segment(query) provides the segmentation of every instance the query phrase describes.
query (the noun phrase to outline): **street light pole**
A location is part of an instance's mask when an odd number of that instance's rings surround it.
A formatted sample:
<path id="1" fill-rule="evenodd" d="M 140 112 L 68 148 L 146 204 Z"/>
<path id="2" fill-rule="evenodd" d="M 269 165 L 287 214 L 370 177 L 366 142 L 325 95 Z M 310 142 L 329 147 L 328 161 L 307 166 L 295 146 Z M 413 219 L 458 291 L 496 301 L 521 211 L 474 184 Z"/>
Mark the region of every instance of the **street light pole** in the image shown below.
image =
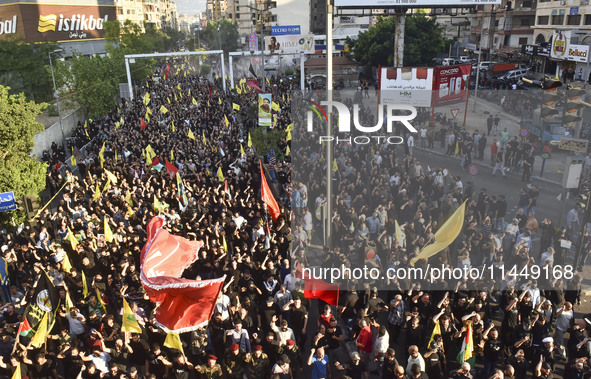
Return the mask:
<path id="1" fill-rule="evenodd" d="M 54 53 L 63 51 L 62 49 L 58 49 L 53 51 L 48 51 L 48 55 L 49 59 L 53 85 L 54 92 L 54 96 L 56 100 L 56 102 L 58 113 L 59 121 L 62 137 L 62 142 L 66 156 L 70 155 L 67 146 L 66 141 L 61 114 L 61 110 L 60 105 L 58 93 L 56 86 L 55 77 L 52 63 L 52 59 L 51 54 Z"/>
<path id="2" fill-rule="evenodd" d="M 266 88 L 266 72 L 264 66 L 265 62 L 264 61 L 264 47 L 265 45 L 263 35 L 264 22 L 263 20 L 264 12 L 267 11 L 273 7 L 259 8 L 261 9 L 254 7 L 250 6 L 246 6 L 250 9 L 253 10 L 260 12 L 260 32 L 261 54 L 261 60 L 263 77 L 262 84 L 262 91 L 265 92 Z"/>

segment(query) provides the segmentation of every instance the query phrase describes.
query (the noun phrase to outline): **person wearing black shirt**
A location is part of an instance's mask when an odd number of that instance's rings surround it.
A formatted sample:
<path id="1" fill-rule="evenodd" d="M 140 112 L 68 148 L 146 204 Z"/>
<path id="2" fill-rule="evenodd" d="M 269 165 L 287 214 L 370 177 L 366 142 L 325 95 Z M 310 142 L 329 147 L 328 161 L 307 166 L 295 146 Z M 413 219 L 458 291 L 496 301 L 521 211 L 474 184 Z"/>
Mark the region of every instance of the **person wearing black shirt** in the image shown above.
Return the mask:
<path id="1" fill-rule="evenodd" d="M 425 361 L 425 370 L 427 374 L 429 379 L 444 379 L 445 363 L 445 357 L 443 353 L 440 349 L 437 342 L 432 341 L 429 347 L 429 350 L 425 353 L 423 357 Z"/>
<path id="2" fill-rule="evenodd" d="M 168 367 L 172 365 L 168 360 L 166 355 L 161 349 L 159 344 L 156 343 L 152 345 L 152 350 L 148 354 L 148 371 L 146 372 L 146 376 L 149 376 L 149 374 L 154 374 L 158 378 L 162 378 L 167 377 L 168 373 Z"/>
<path id="3" fill-rule="evenodd" d="M 484 360 L 484 376 L 487 378 L 491 376 L 495 369 L 501 357 L 502 349 L 502 344 L 498 337 L 499 337 L 499 332 L 495 329 L 492 323 L 484 333 L 483 335 L 484 347 L 483 345 Z"/>
<path id="4" fill-rule="evenodd" d="M 578 358 L 588 357 L 589 355 L 588 344 L 587 343 L 591 338 L 587 337 L 586 324 L 585 320 L 578 320 L 577 324 L 570 328 L 569 327 L 569 331 L 570 337 L 567 344 L 567 348 L 568 358 L 571 360 Z"/>
<path id="5" fill-rule="evenodd" d="M 172 363 L 172 367 L 170 370 L 170 377 L 174 379 L 190 379 L 190 372 L 194 367 L 192 363 L 186 360 L 182 354 L 178 354 L 174 359 Z"/>
<path id="6" fill-rule="evenodd" d="M 291 326 L 296 336 L 296 341 L 299 346 L 304 346 L 307 337 L 306 332 L 308 320 L 308 315 L 306 307 L 302 304 L 302 300 L 299 296 L 294 298 L 293 304 L 289 305 L 289 313 Z"/>
<path id="7" fill-rule="evenodd" d="M 34 362 L 27 358 L 26 350 L 23 359 L 23 363 L 28 365 L 31 373 L 31 377 L 38 379 L 57 379 L 58 375 L 54 361 L 46 358 L 44 353 L 38 353 Z"/>
<path id="8" fill-rule="evenodd" d="M 131 352 L 129 355 L 129 362 L 131 366 L 141 367 L 145 367 L 147 362 L 146 358 L 149 350 L 149 346 L 147 342 L 141 338 L 139 334 L 135 333 L 132 333 L 131 340 L 129 341 L 129 345 Z"/>
<path id="9" fill-rule="evenodd" d="M 519 349 L 516 354 L 512 356 L 507 360 L 508 364 L 512 366 L 514 373 L 514 379 L 526 379 L 529 366 L 528 362 L 525 358 L 525 354 L 523 350 Z"/>

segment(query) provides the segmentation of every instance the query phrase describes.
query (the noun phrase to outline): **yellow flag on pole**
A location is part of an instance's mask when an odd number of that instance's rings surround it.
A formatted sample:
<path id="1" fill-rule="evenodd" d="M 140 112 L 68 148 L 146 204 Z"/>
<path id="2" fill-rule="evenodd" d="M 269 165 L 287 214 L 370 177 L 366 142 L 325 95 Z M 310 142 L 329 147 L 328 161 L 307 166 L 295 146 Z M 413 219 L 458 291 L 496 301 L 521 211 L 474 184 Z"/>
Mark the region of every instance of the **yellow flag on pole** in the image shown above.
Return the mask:
<path id="1" fill-rule="evenodd" d="M 17 367 L 12 376 L 11 379 L 20 379 L 22 378 L 21 365 L 20 363 L 17 363 Z"/>
<path id="2" fill-rule="evenodd" d="M 50 312 L 44 312 L 43 318 L 41 320 L 38 327 L 36 332 L 30 342 L 30 345 L 34 347 L 38 347 L 42 346 L 45 342 L 46 337 L 48 332 L 48 313 Z"/>
<path id="3" fill-rule="evenodd" d="M 73 250 L 75 251 L 77 247 L 78 243 L 74 235 L 69 227 L 67 227 L 67 237 L 70 243 Z"/>
<path id="4" fill-rule="evenodd" d="M 224 118 L 226 127 L 230 126 L 229 125 L 229 121 L 226 115 L 224 113 Z"/>
<path id="5" fill-rule="evenodd" d="M 435 242 L 432 243 L 424 247 L 422 251 L 415 257 L 411 259 L 410 263 L 414 266 L 417 261 L 423 259 L 427 259 L 443 250 L 455 240 L 461 231 L 464 221 L 464 217 L 466 202 L 464 202 L 437 231 L 434 236 Z"/>
<path id="6" fill-rule="evenodd" d="M 73 151 L 72 149 L 71 162 L 72 166 L 75 167 L 77 166 L 77 163 L 75 155 L 74 156 Z"/>
<path id="7" fill-rule="evenodd" d="M 105 161 L 104 156 L 105 147 L 105 143 L 104 141 L 101 150 L 99 152 L 99 159 L 101 167 L 102 169 Z"/>
<path id="8" fill-rule="evenodd" d="M 70 273 L 72 266 L 67 253 L 64 249 L 64 257 L 62 263 L 63 270 L 68 273 Z"/>
<path id="9" fill-rule="evenodd" d="M 95 191 L 93 197 L 93 201 L 95 201 L 100 197 L 101 193 L 99 186 L 98 180 L 96 183 Z"/>
<path id="10" fill-rule="evenodd" d="M 195 98 L 193 96 L 192 99 L 192 104 L 194 105 L 198 105 L 198 104 Z"/>
<path id="11" fill-rule="evenodd" d="M 245 152 L 243 148 L 242 144 L 240 144 L 240 152 L 241 154 L 245 154 Z"/>
<path id="12" fill-rule="evenodd" d="M 168 104 L 171 104 L 171 101 L 169 97 L 167 97 L 167 100 Z"/>
<path id="13" fill-rule="evenodd" d="M 152 111 L 151 111 L 150 107 L 146 107 L 146 114 L 152 115 Z"/>
<path id="14" fill-rule="evenodd" d="M 219 167 L 216 175 L 218 179 L 220 182 L 224 182 L 225 179 L 222 171 L 221 167 Z"/>
<path id="15" fill-rule="evenodd" d="M 175 128 L 174 121 L 171 121 L 172 128 L 172 132 L 175 133 Z"/>
<path id="16" fill-rule="evenodd" d="M 338 170 L 338 166 L 336 157 L 335 159 L 334 157 L 332 169 L 333 172 L 337 172 Z"/>
<path id="17" fill-rule="evenodd" d="M 123 297 L 123 313 L 121 329 L 124 332 L 139 333 L 143 333 L 127 301 Z"/>
<path id="18" fill-rule="evenodd" d="M 286 141 L 288 141 L 292 140 L 292 138 L 291 131 L 288 131 L 286 139 Z"/>
<path id="19" fill-rule="evenodd" d="M 104 219 L 104 230 L 105 240 L 110 243 L 112 242 L 114 238 L 113 233 L 109 225 L 106 216 Z"/>
<path id="20" fill-rule="evenodd" d="M 164 346 L 173 349 L 179 350 L 184 356 L 184 353 L 181 341 L 179 335 L 176 333 L 168 333 L 166 337 L 164 342 Z"/>
<path id="21" fill-rule="evenodd" d="M 111 172 L 109 170 L 105 169 L 105 174 L 107 175 L 108 179 L 109 180 L 115 184 L 117 184 L 118 181 L 116 176 Z"/>
<path id="22" fill-rule="evenodd" d="M 241 86 L 236 86 L 236 92 L 239 94 L 243 93 L 242 92 L 241 88 L 239 87 Z"/>
<path id="23" fill-rule="evenodd" d="M 286 151 L 285 156 L 289 156 L 290 154 L 290 150 L 289 146 L 286 146 Z"/>
<path id="24" fill-rule="evenodd" d="M 223 237 L 223 245 L 222 245 L 224 249 L 224 252 L 228 252 L 227 242 L 225 236 L 226 235 L 221 236 Z"/>
<path id="25" fill-rule="evenodd" d="M 441 330 L 439 321 L 437 321 L 434 328 L 429 341 L 428 340 L 427 349 L 428 349 L 434 339 L 435 335 L 441 335 Z"/>
<path id="26" fill-rule="evenodd" d="M 74 303 L 72 301 L 70 295 L 68 291 L 66 291 L 66 294 L 65 305 L 68 312 L 73 306 L 74 308 Z"/>
<path id="27" fill-rule="evenodd" d="M 195 137 L 192 131 L 192 130 L 189 129 L 188 135 L 188 139 L 189 138 L 193 140 L 195 140 Z"/>
<path id="28" fill-rule="evenodd" d="M 174 153 L 172 149 L 170 153 L 171 161 L 172 162 L 174 162 Z"/>
<path id="29" fill-rule="evenodd" d="M 218 104 L 221 105 L 222 103 L 221 97 L 218 97 Z"/>
<path id="30" fill-rule="evenodd" d="M 272 110 L 277 111 L 275 112 L 279 112 L 280 111 L 280 107 L 278 103 L 274 102 L 272 102 Z"/>
<path id="31" fill-rule="evenodd" d="M 252 141 L 251 136 L 249 131 L 248 138 L 247 146 L 250 148 L 252 147 Z"/>
<path id="32" fill-rule="evenodd" d="M 118 154 L 116 150 L 114 153 L 114 160 L 116 164 L 118 161 Z"/>
<path id="33" fill-rule="evenodd" d="M 84 272 L 82 269 L 81 273 L 83 288 L 83 296 L 85 299 L 88 295 L 88 289 L 86 277 Z"/>
<path id="34" fill-rule="evenodd" d="M 111 181 L 108 179 L 106 183 L 105 187 L 104 187 L 102 192 L 106 192 L 104 193 L 108 192 L 108 189 L 109 191 Z"/>
<path id="35" fill-rule="evenodd" d="M 234 103 L 231 105 L 233 106 L 233 110 L 238 110 L 238 112 L 241 108 L 238 104 Z"/>
<path id="36" fill-rule="evenodd" d="M 168 113 L 168 109 L 163 105 L 160 107 L 160 111 L 163 115 L 164 114 Z"/>
<path id="37" fill-rule="evenodd" d="M 105 303 L 104 303 L 100 292 L 98 288 L 99 287 L 95 287 L 95 291 L 97 298 L 98 302 L 100 303 L 103 309 L 104 314 L 105 313 L 107 312 Z"/>

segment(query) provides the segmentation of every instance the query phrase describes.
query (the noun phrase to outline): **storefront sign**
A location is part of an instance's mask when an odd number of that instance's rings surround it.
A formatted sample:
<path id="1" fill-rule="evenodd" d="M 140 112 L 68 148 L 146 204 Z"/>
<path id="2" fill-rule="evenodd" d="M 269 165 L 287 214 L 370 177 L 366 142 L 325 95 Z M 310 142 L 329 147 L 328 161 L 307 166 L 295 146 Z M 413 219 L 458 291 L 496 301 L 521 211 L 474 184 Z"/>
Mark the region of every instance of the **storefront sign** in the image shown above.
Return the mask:
<path id="1" fill-rule="evenodd" d="M 49 4 L 14 3 L 0 6 L 0 38 L 15 34 L 17 38 L 22 38 L 29 42 L 64 41 L 104 38 L 104 22 L 116 20 L 116 9 L 114 5 L 103 6 L 99 5 L 88 6 L 84 5 L 78 5 L 74 7 L 66 5 Z"/>

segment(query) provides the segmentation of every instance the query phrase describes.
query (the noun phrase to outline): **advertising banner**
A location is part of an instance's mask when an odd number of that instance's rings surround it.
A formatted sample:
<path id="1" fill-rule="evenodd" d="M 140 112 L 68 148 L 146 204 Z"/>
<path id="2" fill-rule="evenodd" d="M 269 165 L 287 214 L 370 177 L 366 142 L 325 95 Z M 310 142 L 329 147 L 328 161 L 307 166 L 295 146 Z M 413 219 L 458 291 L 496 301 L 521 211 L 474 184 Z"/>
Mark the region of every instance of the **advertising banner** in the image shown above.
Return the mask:
<path id="1" fill-rule="evenodd" d="M 339 7 L 376 8 L 383 8 L 395 6 L 413 7 L 417 8 L 430 7 L 442 7 L 446 6 L 469 7 L 479 5 L 501 4 L 501 0 L 334 0 L 334 6 Z"/>
<path id="2" fill-rule="evenodd" d="M 301 34 L 301 30 L 300 25 L 290 25 L 286 26 L 271 26 L 271 34 L 274 35 L 297 35 Z"/>
<path id="3" fill-rule="evenodd" d="M 9 36 L 15 36 L 19 38 L 23 38 L 29 42 L 40 42 L 53 41 L 58 42 L 91 39 L 104 39 L 104 22 L 116 20 L 116 9 L 114 5 L 91 5 L 39 4 L 28 4 L 10 4 L 0 6 L 0 39 Z"/>
<path id="4" fill-rule="evenodd" d="M 258 103 L 259 112 L 258 110 L 259 118 L 259 126 L 266 126 L 268 127 L 272 125 L 272 112 L 271 108 L 272 104 L 272 94 L 268 93 L 260 93 Z"/>
<path id="5" fill-rule="evenodd" d="M 254 33 L 250 33 L 249 38 L 249 50 L 254 51 L 258 50 L 258 38 L 256 34 Z"/>
<path id="6" fill-rule="evenodd" d="M 306 53 L 314 53 L 314 35 L 310 34 L 306 34 L 304 35 L 288 35 L 266 36 L 264 37 L 265 43 L 265 48 L 272 51 L 295 52 L 303 51 Z"/>
<path id="7" fill-rule="evenodd" d="M 469 84 L 472 65 L 468 63 L 467 65 L 449 66 L 439 67 L 435 68 L 435 74 L 433 98 L 433 106 L 440 106 L 458 103 L 467 101 L 469 92 Z"/>
<path id="8" fill-rule="evenodd" d="M 568 31 L 564 32 L 554 33 L 552 37 L 552 44 L 550 50 L 550 57 L 553 58 L 586 63 L 589 61 L 589 45 L 584 45 L 572 44 L 570 43 L 572 31 Z"/>
<path id="9" fill-rule="evenodd" d="M 433 88 L 434 68 L 382 68 L 380 75 L 380 90 L 381 88 L 380 100 L 382 104 L 404 104 L 412 105 L 416 107 L 429 107 L 431 104 L 431 92 Z"/>

